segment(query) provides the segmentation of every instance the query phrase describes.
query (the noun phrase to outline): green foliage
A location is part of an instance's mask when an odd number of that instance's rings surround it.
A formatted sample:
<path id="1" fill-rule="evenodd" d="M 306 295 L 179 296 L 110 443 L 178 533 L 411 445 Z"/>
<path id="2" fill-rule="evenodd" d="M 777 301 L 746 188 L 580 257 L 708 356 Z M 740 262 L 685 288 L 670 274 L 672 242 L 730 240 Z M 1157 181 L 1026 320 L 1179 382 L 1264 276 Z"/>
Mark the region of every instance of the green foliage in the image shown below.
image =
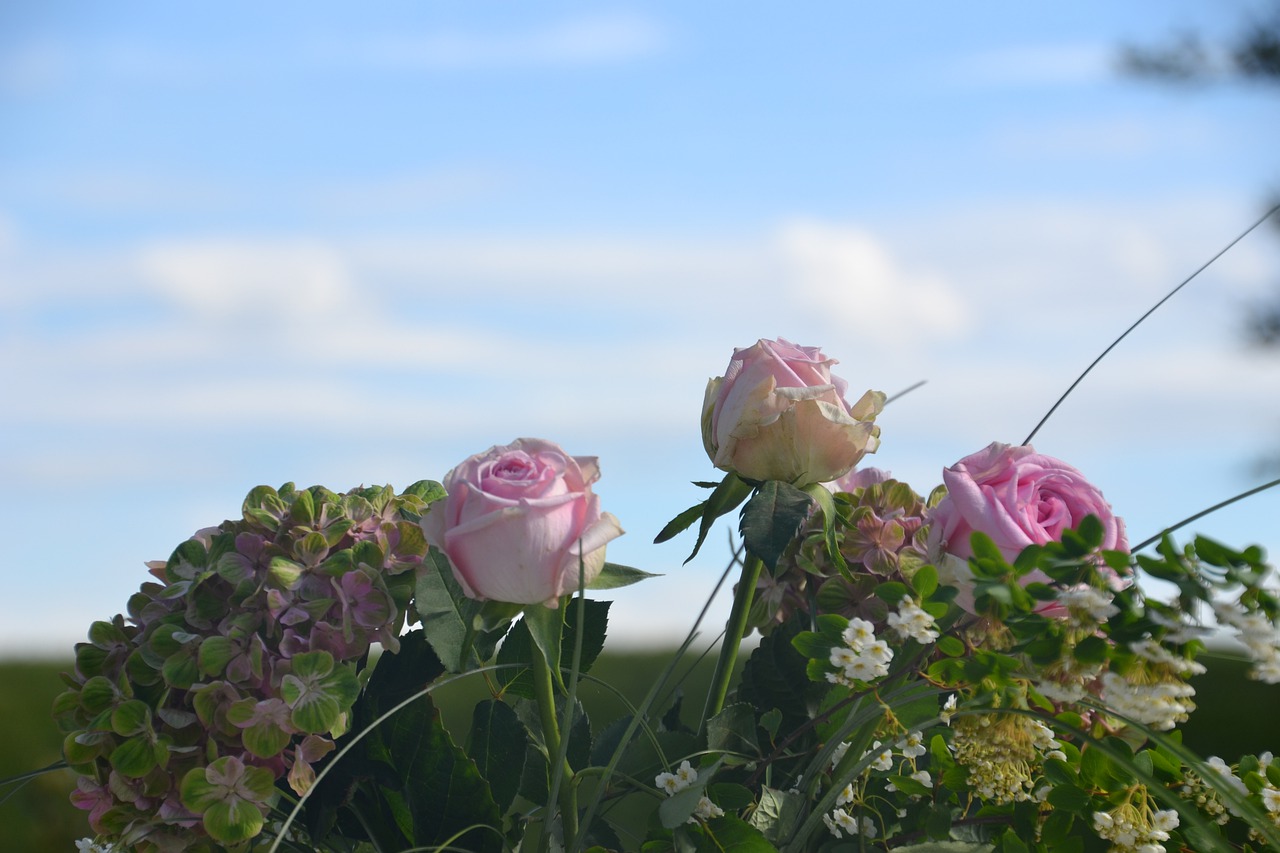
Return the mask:
<path id="1" fill-rule="evenodd" d="M 758 557 L 772 574 L 779 559 L 809 516 L 814 500 L 808 493 L 787 483 L 771 480 L 760 485 L 743 508 L 739 527 L 748 553 Z"/>

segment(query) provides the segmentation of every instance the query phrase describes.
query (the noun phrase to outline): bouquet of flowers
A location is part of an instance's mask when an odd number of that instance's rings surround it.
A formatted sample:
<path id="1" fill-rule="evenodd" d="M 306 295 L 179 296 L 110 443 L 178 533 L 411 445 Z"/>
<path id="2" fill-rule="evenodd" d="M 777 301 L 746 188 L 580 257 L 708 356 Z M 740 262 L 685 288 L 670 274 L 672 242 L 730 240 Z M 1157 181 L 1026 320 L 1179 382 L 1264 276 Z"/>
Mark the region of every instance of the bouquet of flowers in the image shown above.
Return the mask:
<path id="1" fill-rule="evenodd" d="M 696 556 L 717 519 L 739 510 L 739 534 L 725 573 L 739 573 L 711 688 L 691 725 L 680 701 L 659 705 L 696 626 L 643 700 L 618 720 L 589 720 L 577 695 L 604 643 L 610 603 L 592 596 L 644 580 L 646 572 L 605 561 L 606 544 L 623 531 L 592 490 L 600 465 L 546 440 L 523 438 L 469 457 L 437 482 L 349 491 L 256 487 L 237 518 L 198 532 L 159 563 L 120 616 L 93 624 L 53 709 L 95 838 L 80 842 L 84 851 L 646 851 L 1129 851 L 1280 849 L 1280 766 L 1267 754 L 1206 762 L 1182 746 L 1176 728 L 1191 712 L 1208 611 L 1252 652 L 1254 677 L 1280 683 L 1280 600 L 1261 549 L 1163 536 L 1132 546 L 1120 517 L 1080 471 L 1029 446 L 994 443 L 949 466 L 927 497 L 862 461 L 878 447 L 885 394 L 869 390 L 854 401 L 822 350 L 773 339 L 740 349 L 706 391 L 701 437 L 722 477 L 656 536 L 662 542 L 689 531 Z M 461 746 L 443 725 L 431 695 L 456 679 L 480 679 L 487 689 Z M 1163 601 L 1143 591 L 1143 575 L 1167 581 L 1176 594 Z M 736 676 L 740 641 L 754 629 L 762 636 Z"/>

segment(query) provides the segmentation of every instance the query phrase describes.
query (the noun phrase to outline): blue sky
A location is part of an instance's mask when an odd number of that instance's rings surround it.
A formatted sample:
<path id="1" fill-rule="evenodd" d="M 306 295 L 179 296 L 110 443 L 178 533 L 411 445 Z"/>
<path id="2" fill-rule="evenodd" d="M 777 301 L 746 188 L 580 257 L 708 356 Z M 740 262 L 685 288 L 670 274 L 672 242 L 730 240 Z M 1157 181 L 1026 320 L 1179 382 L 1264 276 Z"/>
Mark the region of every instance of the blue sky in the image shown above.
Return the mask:
<path id="1" fill-rule="evenodd" d="M 1251 222 L 1278 185 L 1276 93 L 1225 84 L 1173 89 L 1127 78 L 1115 70 L 1120 45 L 1158 43 L 1187 30 L 1229 34 L 1252 5 L 1202 1 L 1087 3 L 915 3 L 387 4 L 11 4 L 0 13 L 0 503 L 8 524 L 0 655 L 67 652 L 92 620 L 120 612 L 145 570 L 195 530 L 234 514 L 255 484 L 402 485 L 443 474 L 464 456 L 528 434 L 601 458 L 600 494 L 628 530 L 609 556 L 667 576 L 616 595 L 614 634 L 630 643 L 677 641 L 723 565 L 716 546 L 681 568 L 690 543 L 649 544 L 662 523 L 700 496 L 687 481 L 714 477 L 697 433 L 702 391 L 736 347 L 775 335 L 826 348 L 854 393 L 929 382 L 882 415 L 882 449 L 872 461 L 928 492 L 944 466 L 994 440 L 1019 442 L 1079 371 L 1148 306 Z M 1280 442 L 1280 356 L 1250 352 L 1241 342 L 1242 313 L 1280 277 L 1280 241 L 1261 233 L 1243 243 L 1126 341 L 1056 414 L 1034 443 L 1095 479 L 1138 538 L 1257 482 L 1249 462 Z M 1280 493 L 1268 493 L 1196 526 L 1238 545 L 1257 540 L 1276 551 Z"/>

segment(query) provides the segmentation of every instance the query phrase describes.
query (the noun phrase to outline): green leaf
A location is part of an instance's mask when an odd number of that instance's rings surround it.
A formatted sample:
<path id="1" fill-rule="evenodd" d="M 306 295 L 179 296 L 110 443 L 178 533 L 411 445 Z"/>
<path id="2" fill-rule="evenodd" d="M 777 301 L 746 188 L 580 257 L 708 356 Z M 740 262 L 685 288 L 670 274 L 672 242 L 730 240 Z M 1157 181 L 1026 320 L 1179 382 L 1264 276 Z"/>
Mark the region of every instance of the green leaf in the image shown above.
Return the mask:
<path id="1" fill-rule="evenodd" d="M 694 558 L 700 549 L 707 535 L 717 519 L 733 510 L 751 494 L 751 486 L 740 478 L 733 472 L 729 472 L 714 489 L 708 499 L 701 504 L 701 522 L 696 542 L 692 552 L 683 563 L 687 563 Z M 689 511 L 678 517 L 683 518 Z"/>
<path id="2" fill-rule="evenodd" d="M 505 812 L 516 795 L 524 764 L 528 741 L 524 727 L 511 707 L 499 700 L 484 700 L 473 709 L 471 729 L 466 752 L 474 761 L 481 776 L 488 780 L 494 800 L 500 812 Z"/>
<path id="3" fill-rule="evenodd" d="M 111 752 L 110 761 L 113 769 L 121 775 L 128 778 L 139 778 L 148 774 L 158 763 L 155 745 L 145 736 L 135 736 L 124 741 Z"/>
<path id="4" fill-rule="evenodd" d="M 891 581 L 879 584 L 875 589 L 875 595 L 882 600 L 891 605 L 896 607 L 904 596 L 908 596 L 909 592 L 908 588 L 903 583 Z"/>
<path id="5" fill-rule="evenodd" d="M 919 569 L 911 578 L 912 587 L 921 601 L 927 600 L 939 586 L 938 572 L 934 566 L 927 564 Z"/>
<path id="6" fill-rule="evenodd" d="M 747 551 L 757 557 L 772 573 L 776 568 L 778 559 L 797 534 L 807 519 L 814 502 L 809 494 L 786 482 L 771 480 L 763 483 L 743 508 L 739 526 Z"/>
<path id="7" fill-rule="evenodd" d="M 823 484 L 815 483 L 806 487 L 804 491 L 816 501 L 821 512 L 823 521 L 823 529 L 826 553 L 837 570 L 845 574 L 849 573 L 847 563 L 840 549 L 837 534 L 838 527 L 836 523 L 837 515 L 834 498 L 829 490 Z"/>
<path id="8" fill-rule="evenodd" d="M 486 781 L 471 758 L 454 744 L 441 723 L 438 711 L 427 696 L 422 701 L 411 704 L 383 723 L 375 734 L 378 757 L 389 765 L 411 818 L 411 839 L 415 847 L 435 847 L 449 840 L 453 848 L 481 853 L 496 853 L 503 848 L 501 836 L 487 828 L 501 826 L 501 814 Z M 378 701 L 373 710 L 378 713 L 390 708 Z"/>
<path id="9" fill-rule="evenodd" d="M 236 644 L 229 638 L 221 635 L 215 635 L 206 638 L 201 642 L 197 658 L 200 671 L 205 675 L 215 677 L 221 674 L 230 660 L 234 657 L 237 652 Z"/>
<path id="10" fill-rule="evenodd" d="M 654 544 L 659 544 L 668 541 L 689 527 L 695 521 L 702 517 L 706 501 L 703 501 L 683 511 L 664 526 L 654 540 Z"/>
<path id="11" fill-rule="evenodd" d="M 1108 647 L 1107 639 L 1097 636 L 1088 636 L 1081 640 L 1076 646 L 1073 652 L 1074 658 L 1082 663 L 1091 664 L 1101 663 L 1107 659 Z"/>
<path id="12" fill-rule="evenodd" d="M 586 589 L 597 590 L 615 589 L 628 586 L 648 578 L 662 576 L 658 574 L 650 573 L 632 567 L 606 562 L 601 571 L 594 580 L 586 585 Z"/>
<path id="13" fill-rule="evenodd" d="M 749 822 L 764 835 L 766 839 L 776 844 L 784 842 L 794 834 L 804 816 L 805 799 L 802 795 L 764 786 L 761 791 L 757 807 L 750 815 Z"/>
<path id="14" fill-rule="evenodd" d="M 970 537 L 970 543 L 973 556 L 977 561 L 990 561 L 1001 566 L 1007 565 L 1002 552 L 988 535 L 979 531 L 974 531 Z M 985 568 L 980 565 L 973 568 Z"/>
<path id="15" fill-rule="evenodd" d="M 144 702 L 136 699 L 127 701 L 114 708 L 111 715 L 111 728 L 118 736 L 127 737 L 142 733 L 149 728 L 151 713 L 150 707 Z"/>
<path id="16" fill-rule="evenodd" d="M 956 658 L 962 656 L 965 652 L 965 647 L 963 641 L 953 635 L 948 634 L 939 637 L 936 643 L 938 650 L 949 657 Z"/>
<path id="17" fill-rule="evenodd" d="M 318 733 L 333 731 L 340 723 L 343 714 L 349 711 L 359 691 L 360 685 L 353 671 L 345 664 L 336 665 L 332 655 L 324 650 L 294 655 L 290 662 L 293 669 L 281 679 L 280 695 L 292 711 L 291 721 L 301 732 Z"/>
<path id="18" fill-rule="evenodd" d="M 1084 817 L 1090 817 L 1092 797 L 1088 792 L 1073 784 L 1056 784 L 1048 795 L 1048 802 L 1057 809 Z"/>
<path id="19" fill-rule="evenodd" d="M 715 752 L 722 752 L 750 757 L 759 755 L 760 750 L 757 742 L 755 712 L 751 705 L 744 703 L 736 703 L 725 708 L 718 714 L 708 721 L 707 726 L 708 749 Z M 725 757 L 729 763 L 736 763 L 732 757 Z"/>
<path id="20" fill-rule="evenodd" d="M 809 693 L 812 688 L 807 672 L 808 659 L 797 651 L 791 641 L 798 632 L 802 620 L 794 618 L 763 637 L 744 665 L 737 694 L 739 700 L 749 702 L 762 714 L 776 708 L 783 714 L 782 731 L 793 731 L 809 721 Z"/>
<path id="21" fill-rule="evenodd" d="M 698 844 L 696 853 L 777 853 L 777 849 L 753 826 L 732 815 L 725 815 L 706 822 L 705 834 Z"/>
<path id="22" fill-rule="evenodd" d="M 470 667 L 474 660 L 472 650 L 462 648 L 480 608 L 479 603 L 465 596 L 454 575 L 447 556 L 433 546 L 424 559 L 416 577 L 414 606 L 420 618 L 426 638 L 449 672 L 460 672 Z"/>
<path id="23" fill-rule="evenodd" d="M 270 576 L 275 582 L 286 589 L 293 589 L 300 581 L 305 569 L 301 564 L 281 556 L 271 557 L 268 570 Z"/>

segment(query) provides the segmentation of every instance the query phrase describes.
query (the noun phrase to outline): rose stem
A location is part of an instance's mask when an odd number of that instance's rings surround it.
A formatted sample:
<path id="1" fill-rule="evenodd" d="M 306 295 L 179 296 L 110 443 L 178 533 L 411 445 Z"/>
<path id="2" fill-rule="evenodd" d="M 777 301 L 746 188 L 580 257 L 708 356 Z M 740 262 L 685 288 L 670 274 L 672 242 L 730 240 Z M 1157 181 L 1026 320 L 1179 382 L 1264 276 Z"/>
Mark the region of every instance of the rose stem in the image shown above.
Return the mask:
<path id="1" fill-rule="evenodd" d="M 551 671 L 548 663 L 537 643 L 532 643 L 533 663 L 532 669 L 535 694 L 542 726 L 544 739 L 550 764 L 561 754 L 561 737 L 557 722 Z M 563 824 L 564 848 L 571 850 L 578 826 L 576 787 L 573 783 L 573 770 L 564 758 L 560 772 L 563 776 L 559 789 L 559 798 Z M 545 825 L 549 831 L 551 824 L 549 819 Z"/>
<path id="2" fill-rule="evenodd" d="M 748 615 L 763 565 L 759 558 L 748 552 L 726 627 L 726 631 L 699 728 L 699 735 L 705 734 L 708 720 L 718 714 L 723 708 L 741 642 L 746 631 Z"/>

